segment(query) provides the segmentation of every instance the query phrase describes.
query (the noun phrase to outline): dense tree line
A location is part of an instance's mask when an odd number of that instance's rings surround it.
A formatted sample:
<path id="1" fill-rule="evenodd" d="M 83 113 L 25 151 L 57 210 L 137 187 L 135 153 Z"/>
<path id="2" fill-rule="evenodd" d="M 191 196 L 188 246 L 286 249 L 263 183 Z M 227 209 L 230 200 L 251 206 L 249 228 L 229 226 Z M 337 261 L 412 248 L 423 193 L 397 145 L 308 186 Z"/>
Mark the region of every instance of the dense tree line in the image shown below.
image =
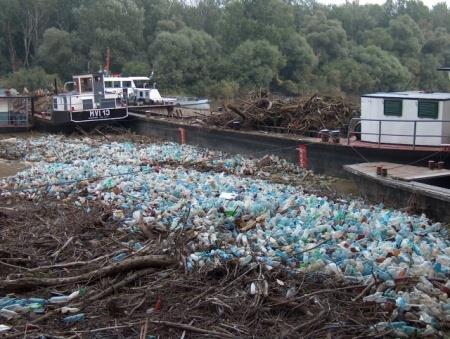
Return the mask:
<path id="1" fill-rule="evenodd" d="M 450 9 L 444 1 L 431 8 L 416 0 L 388 0 L 383 6 L 350 4 L 338 6 L 323 6 L 312 0 L 201 0 L 193 1 L 157 0 L 0 0 L 0 76 L 4 86 L 36 88 L 50 86 L 55 75 L 62 81 L 69 80 L 72 74 L 98 71 L 104 67 L 106 50 L 110 48 L 112 72 L 133 75 L 147 75 L 154 69 L 159 87 L 165 91 L 231 97 L 250 88 L 265 87 L 288 94 L 316 91 L 356 94 L 382 90 L 420 89 L 429 90 L 448 90 L 450 83 L 444 73 L 435 71 L 440 65 L 450 65 Z"/>

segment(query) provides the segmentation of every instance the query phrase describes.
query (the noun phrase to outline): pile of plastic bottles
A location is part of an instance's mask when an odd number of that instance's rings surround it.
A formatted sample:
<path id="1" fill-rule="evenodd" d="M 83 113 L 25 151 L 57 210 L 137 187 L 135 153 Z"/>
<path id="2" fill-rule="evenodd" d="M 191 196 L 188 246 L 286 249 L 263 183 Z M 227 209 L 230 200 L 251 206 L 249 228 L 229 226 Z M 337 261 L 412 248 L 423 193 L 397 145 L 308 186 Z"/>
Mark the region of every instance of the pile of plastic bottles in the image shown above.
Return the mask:
<path id="1" fill-rule="evenodd" d="M 223 261 L 236 260 L 242 267 L 257 262 L 268 268 L 283 267 L 289 270 L 310 272 L 321 271 L 347 279 L 379 283 L 375 293 L 364 298 L 366 302 L 392 303 L 399 315 L 413 311 L 427 327 L 419 332 L 427 334 L 439 328 L 440 322 L 450 320 L 450 302 L 447 296 L 450 286 L 448 279 L 450 270 L 450 244 L 445 226 L 421 216 L 412 216 L 400 211 L 367 204 L 359 200 L 343 201 L 331 201 L 325 197 L 305 194 L 299 188 L 241 175 L 242 171 L 257 167 L 258 161 L 238 156 L 224 156 L 220 153 L 171 143 L 145 145 L 129 143 L 100 143 L 91 139 L 65 139 L 61 136 L 19 141 L 17 147 L 28 151 L 26 160 L 35 163 L 28 169 L 2 181 L 1 186 L 6 189 L 3 194 L 16 190 L 27 196 L 47 194 L 58 199 L 71 199 L 87 210 L 91 201 L 99 201 L 115 208 L 114 217 L 123 221 L 123 227 L 135 232 L 143 225 L 173 231 L 188 230 L 196 235 L 189 245 L 191 253 L 187 260 L 188 269 L 194 270 L 205 265 L 220 265 Z M 199 172 L 185 165 L 200 163 L 227 168 L 226 174 L 215 171 Z M 408 323 L 396 322 L 395 332 L 404 334 L 410 330 Z M 292 165 L 286 165 L 287 169 L 302 175 L 303 171 Z M 398 281 L 409 282 L 400 286 Z"/>
<path id="2" fill-rule="evenodd" d="M 0 318 L 10 320 L 18 317 L 22 314 L 29 313 L 34 313 L 39 314 L 44 313 L 48 304 L 64 304 L 84 294 L 84 290 L 80 289 L 71 293 L 70 295 L 60 295 L 52 297 L 48 299 L 36 298 L 26 298 L 24 299 L 8 296 L 0 298 Z M 84 314 L 79 312 L 79 308 L 61 307 L 61 313 L 63 314 L 78 313 L 73 315 L 68 315 L 63 318 L 64 322 L 71 323 L 85 319 L 84 318 Z M 0 326 L 4 326 L 3 331 L 7 330 L 11 327 L 4 325 Z M 1 328 L 0 332 L 2 332 Z"/>

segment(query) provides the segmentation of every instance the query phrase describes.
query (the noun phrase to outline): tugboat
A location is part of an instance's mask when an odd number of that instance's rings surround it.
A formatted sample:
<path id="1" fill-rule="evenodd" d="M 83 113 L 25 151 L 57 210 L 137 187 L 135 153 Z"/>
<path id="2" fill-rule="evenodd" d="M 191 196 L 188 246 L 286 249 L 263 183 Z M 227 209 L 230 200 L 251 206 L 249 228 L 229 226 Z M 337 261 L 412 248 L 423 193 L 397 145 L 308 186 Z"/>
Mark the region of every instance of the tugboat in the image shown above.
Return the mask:
<path id="1" fill-rule="evenodd" d="M 66 83 L 64 87 L 73 86 L 73 90 L 65 92 L 60 94 L 56 93 L 52 98 L 51 102 L 46 101 L 41 103 L 36 99 L 34 118 L 34 122 L 37 127 L 42 127 L 59 130 L 71 126 L 81 125 L 84 126 L 95 124 L 95 123 L 127 119 L 128 115 L 128 107 L 126 101 L 120 95 L 105 95 L 104 74 L 102 73 L 95 74 L 79 75 L 73 76 L 73 82 Z"/>

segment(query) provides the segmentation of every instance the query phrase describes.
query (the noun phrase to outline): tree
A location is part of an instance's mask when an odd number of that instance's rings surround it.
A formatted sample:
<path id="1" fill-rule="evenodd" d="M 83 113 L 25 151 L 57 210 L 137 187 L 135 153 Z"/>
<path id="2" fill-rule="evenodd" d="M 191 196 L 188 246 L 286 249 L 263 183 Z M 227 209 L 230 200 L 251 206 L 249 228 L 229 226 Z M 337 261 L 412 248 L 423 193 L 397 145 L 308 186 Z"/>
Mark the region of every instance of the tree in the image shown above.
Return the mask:
<path id="1" fill-rule="evenodd" d="M 48 72 L 54 72 L 58 74 L 63 78 L 66 78 L 72 76 L 73 69 L 74 53 L 72 46 L 70 33 L 56 28 L 50 28 L 45 31 L 42 44 L 40 46 L 37 53 L 40 65 Z"/>
<path id="2" fill-rule="evenodd" d="M 208 34 L 212 36 L 217 36 L 219 32 L 219 24 L 221 20 L 223 12 L 222 8 L 224 0 L 200 0 L 195 2 L 195 5 L 191 6 L 185 6 L 183 18 L 186 25 L 194 29 L 199 30 L 203 30 Z M 193 3 L 194 1 L 190 2 Z"/>
<path id="3" fill-rule="evenodd" d="M 210 85 L 216 74 L 216 69 L 220 55 L 220 46 L 211 36 L 203 32 L 186 28 L 174 33 L 168 32 L 162 32 L 157 35 L 154 42 L 150 46 L 148 50 L 149 59 L 154 66 L 159 83 L 165 88 L 183 90 L 190 92 L 203 91 Z"/>
<path id="4" fill-rule="evenodd" d="M 450 83 L 447 74 L 444 72 L 437 71 L 438 67 L 442 66 L 442 58 L 431 54 L 426 54 L 421 57 L 420 64 L 420 71 L 418 76 L 419 80 L 418 88 L 423 90 L 434 91 L 438 90 L 443 91 L 450 91 Z"/>
<path id="5" fill-rule="evenodd" d="M 151 72 L 151 66 L 150 64 L 138 61 L 130 61 L 125 63 L 122 69 L 122 74 L 125 76 L 145 76 L 150 74 Z"/>
<path id="6" fill-rule="evenodd" d="M 285 59 L 277 47 L 264 40 L 260 40 L 252 41 L 248 40 L 241 44 L 230 56 L 229 73 L 240 85 L 242 87 L 252 88 L 257 87 L 269 87 L 269 86 L 273 79 L 277 77 L 280 70 L 285 64 Z"/>
<path id="7" fill-rule="evenodd" d="M 312 72 L 318 61 L 313 50 L 304 37 L 298 33 L 294 33 L 287 38 L 282 44 L 281 50 L 286 59 L 286 64 L 283 68 L 280 73 L 283 78 L 292 80 L 297 83 L 303 82 L 309 80 Z"/>
<path id="8" fill-rule="evenodd" d="M 243 0 L 239 1 L 231 1 L 225 6 L 223 16 L 220 25 L 221 37 L 221 41 L 224 47 L 231 50 L 239 45 L 242 41 L 251 40 L 265 40 L 277 46 L 292 33 L 295 31 L 294 26 L 294 14 L 290 7 L 285 1 L 277 0 L 261 0 L 257 1 L 249 0 Z"/>
<path id="9" fill-rule="evenodd" d="M 113 70 L 119 71 L 125 62 L 129 60 L 130 53 L 136 52 L 144 48 L 143 29 L 144 31 L 144 15 L 142 9 L 138 7 L 135 0 L 98 0 L 86 2 L 76 11 L 79 23 L 77 32 L 82 41 L 82 52 L 90 57 L 92 70 L 97 71 L 103 67 L 107 48 L 110 48 L 112 62 L 111 66 Z"/>
<path id="10" fill-rule="evenodd" d="M 19 25 L 19 6 L 18 2 L 5 0 L 0 0 L 0 7 L 3 9 L 0 12 L 0 21 L 2 34 L 1 34 L 4 38 L 8 56 L 9 62 L 9 67 L 2 64 L 2 69 L 7 70 L 16 71 L 20 66 L 18 46 L 21 45 L 21 33 Z"/>
<path id="11" fill-rule="evenodd" d="M 412 79 L 412 75 L 407 68 L 402 65 L 398 59 L 387 52 L 375 46 L 364 47 L 360 46 L 356 46 L 351 49 L 349 58 L 338 60 L 326 66 L 322 71 L 326 76 L 329 83 L 348 93 L 356 93 L 360 94 L 364 92 L 377 91 L 392 91 L 405 89 Z"/>
<path id="12" fill-rule="evenodd" d="M 302 31 L 305 35 L 308 42 L 313 49 L 315 53 L 319 58 L 319 62 L 322 64 L 344 56 L 347 54 L 347 36 L 345 31 L 342 27 L 340 22 L 336 20 L 329 20 L 323 12 L 319 12 L 313 16 L 306 17 Z"/>
<path id="13" fill-rule="evenodd" d="M 391 50 L 397 55 L 401 57 L 414 57 L 418 55 L 422 46 L 423 39 L 423 35 L 418 25 L 413 21 L 409 15 L 403 15 L 391 20 L 389 24 L 389 32 L 393 40 L 393 45 Z"/>
<path id="14" fill-rule="evenodd" d="M 387 29 L 380 27 L 375 28 L 364 32 L 363 35 L 363 42 L 366 47 L 371 45 L 379 47 L 382 49 L 390 51 L 393 48 L 394 42 L 390 34 Z"/>
<path id="15" fill-rule="evenodd" d="M 431 11 L 430 14 L 430 20 L 433 25 L 434 28 L 440 27 L 446 29 L 450 34 L 450 9 L 444 1 L 442 1 L 434 6 Z"/>
<path id="16" fill-rule="evenodd" d="M 4 83 L 9 88 L 14 88 L 20 91 L 24 90 L 25 88 L 31 91 L 39 89 L 53 89 L 54 84 L 54 80 L 57 79 L 57 75 L 51 74 L 46 73 L 43 69 L 38 67 L 28 69 L 22 68 L 6 77 Z"/>
<path id="17" fill-rule="evenodd" d="M 340 6 L 333 6 L 332 10 L 330 11 L 329 18 L 337 20 L 340 22 L 348 37 L 356 42 L 361 43 L 362 41 L 363 35 L 366 30 L 370 30 L 383 24 L 384 13 L 381 6 L 375 5 L 368 5 L 362 6 L 347 3 L 347 4 Z"/>
<path id="18" fill-rule="evenodd" d="M 36 51 L 43 33 L 47 27 L 47 25 L 50 14 L 55 7 L 55 0 L 18 0 L 18 4 L 20 19 L 20 25 L 22 32 L 24 51 L 24 66 L 29 67 L 35 51 Z"/>
<path id="19" fill-rule="evenodd" d="M 399 15 L 407 15 L 411 17 L 416 23 L 421 24 L 425 24 L 429 20 L 429 16 L 430 10 L 422 1 L 418 0 L 408 0 L 404 1 L 399 1 L 398 4 L 399 7 L 398 10 Z"/>
<path id="20" fill-rule="evenodd" d="M 438 27 L 431 35 L 424 44 L 421 53 L 426 54 L 442 55 L 450 53 L 450 35 L 444 28 Z"/>

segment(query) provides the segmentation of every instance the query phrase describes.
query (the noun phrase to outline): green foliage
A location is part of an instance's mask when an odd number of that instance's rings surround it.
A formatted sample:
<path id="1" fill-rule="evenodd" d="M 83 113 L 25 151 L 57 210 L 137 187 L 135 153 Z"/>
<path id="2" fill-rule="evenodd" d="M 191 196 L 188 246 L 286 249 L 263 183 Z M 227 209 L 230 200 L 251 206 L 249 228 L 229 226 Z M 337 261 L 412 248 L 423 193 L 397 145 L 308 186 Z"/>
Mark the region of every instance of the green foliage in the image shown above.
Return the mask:
<path id="1" fill-rule="evenodd" d="M 423 35 L 418 25 L 413 21 L 409 15 L 403 15 L 390 21 L 389 26 L 389 32 L 393 40 L 392 50 L 400 57 L 405 56 L 417 56 L 421 48 L 423 40 Z"/>
<path id="2" fill-rule="evenodd" d="M 221 80 L 221 81 L 211 87 L 209 93 L 207 94 L 215 98 L 229 100 L 235 98 L 239 92 L 239 85 L 237 82 L 225 80 Z"/>
<path id="3" fill-rule="evenodd" d="M 286 65 L 280 72 L 284 79 L 291 79 L 291 80 L 298 83 L 308 79 L 317 64 L 318 60 L 313 50 L 304 37 L 297 33 L 295 33 L 290 35 L 287 39 L 282 42 L 281 47 L 282 52 L 286 57 Z"/>
<path id="4" fill-rule="evenodd" d="M 3 82 L 4 86 L 17 89 L 18 91 L 22 91 L 26 88 L 27 90 L 32 91 L 39 89 L 53 89 L 54 79 L 57 79 L 57 75 L 53 74 L 49 74 L 45 72 L 41 67 L 37 67 L 27 69 L 22 68 L 15 72 L 8 75 Z"/>
<path id="5" fill-rule="evenodd" d="M 392 50 L 394 43 L 392 36 L 389 33 L 387 29 L 380 27 L 373 28 L 375 29 L 365 31 L 363 34 L 363 41 L 365 46 L 373 45 L 385 50 Z"/>
<path id="6" fill-rule="evenodd" d="M 328 65 L 324 70 L 324 74 L 329 84 L 331 84 L 335 87 L 339 87 L 344 92 L 360 94 L 365 91 L 398 90 L 402 90 L 408 85 L 412 78 L 412 74 L 400 62 L 396 57 L 383 50 L 375 46 L 364 47 L 359 46 L 352 48 L 349 58 L 338 60 Z"/>
<path id="7" fill-rule="evenodd" d="M 62 75 L 65 77 L 70 77 L 70 63 L 73 62 L 74 54 L 72 46 L 70 33 L 56 28 L 49 28 L 44 32 L 43 41 L 38 50 L 37 55 L 40 65 L 48 72 L 54 72 Z"/>
<path id="8" fill-rule="evenodd" d="M 154 66 L 157 76 L 158 82 L 162 87 L 173 90 L 187 89 L 194 94 L 197 91 L 205 91 L 212 83 L 212 79 L 207 76 L 213 77 L 216 65 L 220 55 L 220 46 L 211 36 L 204 32 L 186 28 L 174 33 L 168 32 L 162 32 L 157 35 L 154 41 L 149 47 L 148 52 L 149 58 Z"/>
<path id="9" fill-rule="evenodd" d="M 220 37 L 224 47 L 228 49 L 234 48 L 244 41 L 249 40 L 266 40 L 275 45 L 277 45 L 291 33 L 295 32 L 294 25 L 294 12 L 285 1 L 277 0 L 260 0 L 256 1 L 250 0 L 244 0 L 240 1 L 231 1 L 226 4 L 220 27 Z"/>
<path id="10" fill-rule="evenodd" d="M 321 91 L 332 93 L 342 91 L 350 94 L 401 89 L 449 90 L 450 82 L 444 73 L 435 71 L 438 66 L 450 66 L 450 8 L 445 1 L 428 8 L 419 0 L 388 0 L 382 5 L 364 5 L 350 4 L 327 6 L 312 0 L 299 1 L 275 0 L 80 0 L 0 0 L 0 75 L 23 86 L 30 72 L 28 88 L 35 86 L 38 78 L 44 86 L 47 73 L 56 73 L 61 79 L 69 80 L 72 74 L 98 71 L 104 67 L 108 47 L 111 55 L 111 71 L 125 74 L 146 75 L 154 69 L 157 83 L 163 92 L 169 91 L 198 95 L 211 95 L 226 99 L 252 87 L 268 87 L 287 94 Z"/>
<path id="11" fill-rule="evenodd" d="M 314 51 L 319 58 L 320 63 L 323 64 L 338 58 L 343 57 L 347 54 L 347 35 L 340 22 L 336 20 L 329 20 L 323 12 L 319 12 L 315 15 L 311 16 L 305 18 L 304 26 L 302 30 L 306 36 L 307 41 L 312 47 Z"/>
<path id="12" fill-rule="evenodd" d="M 137 49 L 144 47 L 144 40 L 143 36 L 144 26 L 144 13 L 137 5 L 136 1 L 132 0 L 97 0 L 95 1 L 87 1 L 80 7 L 76 11 L 79 22 L 78 31 L 82 43 L 81 48 L 84 53 L 88 53 L 91 64 L 91 71 L 97 71 L 102 69 L 105 62 L 105 57 L 107 48 L 113 51 L 111 59 L 112 63 L 111 67 L 113 71 L 119 71 L 125 62 L 129 60 L 130 54 Z"/>
<path id="13" fill-rule="evenodd" d="M 136 61 L 130 61 L 125 63 L 122 69 L 122 74 L 125 76 L 148 76 L 151 72 L 151 65 L 147 63 Z"/>
<path id="14" fill-rule="evenodd" d="M 268 87 L 272 81 L 277 75 L 279 71 L 285 64 L 285 59 L 277 47 L 264 40 L 249 41 L 240 44 L 230 56 L 230 62 L 228 71 L 232 78 L 236 80 L 241 87 L 249 88 L 258 87 Z"/>

